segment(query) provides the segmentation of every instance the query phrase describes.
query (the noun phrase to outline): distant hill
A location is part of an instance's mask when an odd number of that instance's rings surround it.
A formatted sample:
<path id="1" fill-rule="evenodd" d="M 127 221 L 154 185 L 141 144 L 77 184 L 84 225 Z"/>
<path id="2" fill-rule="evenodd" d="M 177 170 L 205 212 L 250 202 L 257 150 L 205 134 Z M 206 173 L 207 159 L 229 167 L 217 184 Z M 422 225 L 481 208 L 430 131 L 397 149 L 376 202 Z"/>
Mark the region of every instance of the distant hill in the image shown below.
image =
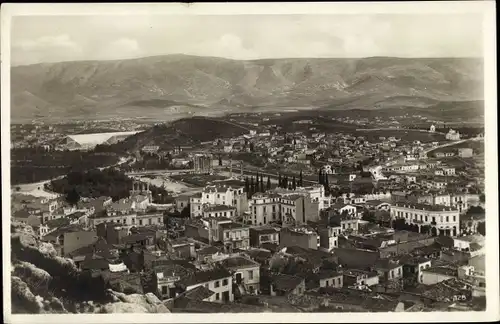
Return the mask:
<path id="1" fill-rule="evenodd" d="M 270 111 L 296 107 L 309 107 L 325 109 L 368 109 L 389 108 L 401 106 L 430 107 L 441 102 L 453 102 L 483 100 L 483 63 L 481 59 L 469 58 L 401 58 L 379 57 L 356 59 L 272 59 L 248 61 L 183 55 L 167 55 L 136 59 L 113 61 L 87 61 L 50 63 L 13 67 L 11 71 L 12 97 L 12 119 L 54 118 L 81 118 L 96 119 L 113 116 L 137 118 L 148 117 L 159 120 L 238 111 Z"/>

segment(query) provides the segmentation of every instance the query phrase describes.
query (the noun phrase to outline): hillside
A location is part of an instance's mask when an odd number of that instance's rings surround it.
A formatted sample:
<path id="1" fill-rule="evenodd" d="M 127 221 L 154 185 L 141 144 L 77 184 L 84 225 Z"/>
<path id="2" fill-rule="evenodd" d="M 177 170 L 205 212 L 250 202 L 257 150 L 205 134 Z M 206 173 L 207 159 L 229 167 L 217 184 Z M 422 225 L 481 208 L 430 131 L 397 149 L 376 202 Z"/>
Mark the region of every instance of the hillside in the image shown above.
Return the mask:
<path id="1" fill-rule="evenodd" d="M 358 59 L 275 59 L 241 61 L 221 58 L 180 55 L 167 55 L 137 59 L 114 61 L 87 61 L 50 63 L 13 67 L 11 75 L 12 87 L 12 119 L 53 118 L 102 118 L 111 116 L 136 117 L 149 117 L 161 120 L 213 113 L 259 109 L 278 110 L 288 107 L 319 107 L 331 109 L 366 109 L 404 106 L 427 107 L 440 101 L 482 100 L 483 60 L 468 58 L 441 58 L 431 59 L 378 57 Z"/>
<path id="2" fill-rule="evenodd" d="M 190 118 L 184 118 L 168 123 L 156 125 L 145 131 L 134 135 L 121 142 L 112 145 L 113 152 L 122 152 L 127 151 L 131 152 L 139 150 L 144 146 L 153 145 L 158 145 L 162 149 L 172 149 L 178 146 L 192 145 L 215 140 L 221 138 L 228 138 L 246 134 L 250 131 L 243 126 L 229 123 L 223 120 L 218 120 L 201 117 L 194 117 Z"/>

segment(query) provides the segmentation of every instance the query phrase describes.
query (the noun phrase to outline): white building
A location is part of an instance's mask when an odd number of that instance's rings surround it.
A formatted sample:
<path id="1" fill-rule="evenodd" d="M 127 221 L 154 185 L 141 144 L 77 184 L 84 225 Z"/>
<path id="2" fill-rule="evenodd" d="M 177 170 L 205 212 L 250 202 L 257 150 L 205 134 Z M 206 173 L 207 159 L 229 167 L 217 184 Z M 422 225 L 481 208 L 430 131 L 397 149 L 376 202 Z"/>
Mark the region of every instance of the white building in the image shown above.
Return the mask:
<path id="1" fill-rule="evenodd" d="M 204 189 L 201 193 L 190 198 L 191 214 L 192 217 L 201 217 L 205 208 L 211 205 L 222 205 L 231 206 L 236 208 L 236 215 L 241 215 L 247 210 L 248 204 L 247 198 L 243 186 L 239 187 L 221 186 L 211 185 L 204 188 Z"/>
<path id="2" fill-rule="evenodd" d="M 459 132 L 452 129 L 450 129 L 448 133 L 445 136 L 447 140 L 460 140 L 460 134 Z"/>
<path id="3" fill-rule="evenodd" d="M 397 203 L 391 206 L 390 216 L 392 220 L 399 219 L 405 219 L 406 223 L 418 227 L 418 231 L 421 232 L 424 225 L 431 226 L 430 234 L 438 235 L 442 232 L 444 235 L 451 236 L 457 236 L 459 232 L 460 216 L 458 209 L 440 205 L 417 204 L 407 203 Z"/>

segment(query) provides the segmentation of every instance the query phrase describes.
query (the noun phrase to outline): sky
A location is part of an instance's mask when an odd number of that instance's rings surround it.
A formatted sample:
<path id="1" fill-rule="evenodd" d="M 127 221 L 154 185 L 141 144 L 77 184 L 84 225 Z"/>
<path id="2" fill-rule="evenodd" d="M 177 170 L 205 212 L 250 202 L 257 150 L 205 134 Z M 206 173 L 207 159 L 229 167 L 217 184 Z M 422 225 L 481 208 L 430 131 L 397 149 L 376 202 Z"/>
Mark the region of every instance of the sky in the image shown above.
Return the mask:
<path id="1" fill-rule="evenodd" d="M 11 65 L 22 65 L 49 62 L 84 60 L 113 60 L 179 53 L 203 56 L 214 56 L 234 59 L 342 57 L 394 56 L 399 57 L 483 57 L 482 15 L 458 13 L 429 15 L 418 14 L 368 15 L 271 15 L 181 16 L 177 15 L 41 16 L 16 16 L 12 18 L 11 41 Z"/>

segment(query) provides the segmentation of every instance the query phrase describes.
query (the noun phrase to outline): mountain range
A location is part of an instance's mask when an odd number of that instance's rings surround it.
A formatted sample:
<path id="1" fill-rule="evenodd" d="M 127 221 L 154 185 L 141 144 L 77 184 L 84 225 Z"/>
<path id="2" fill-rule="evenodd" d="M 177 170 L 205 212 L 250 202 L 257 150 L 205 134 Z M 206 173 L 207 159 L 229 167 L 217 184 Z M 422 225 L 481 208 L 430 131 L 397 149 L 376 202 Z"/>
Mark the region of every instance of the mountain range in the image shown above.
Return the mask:
<path id="1" fill-rule="evenodd" d="M 394 58 L 390 57 L 354 58 L 314 58 L 243 60 L 183 55 L 166 55 L 135 59 L 108 61 L 81 61 L 37 64 L 11 67 L 11 117 L 13 121 L 40 119 L 52 120 L 122 118 L 150 118 L 158 120 L 166 120 L 194 115 L 205 115 L 244 111 L 277 111 L 289 109 L 376 109 L 400 107 L 432 108 L 440 103 L 483 100 L 483 60 L 478 58 Z"/>

